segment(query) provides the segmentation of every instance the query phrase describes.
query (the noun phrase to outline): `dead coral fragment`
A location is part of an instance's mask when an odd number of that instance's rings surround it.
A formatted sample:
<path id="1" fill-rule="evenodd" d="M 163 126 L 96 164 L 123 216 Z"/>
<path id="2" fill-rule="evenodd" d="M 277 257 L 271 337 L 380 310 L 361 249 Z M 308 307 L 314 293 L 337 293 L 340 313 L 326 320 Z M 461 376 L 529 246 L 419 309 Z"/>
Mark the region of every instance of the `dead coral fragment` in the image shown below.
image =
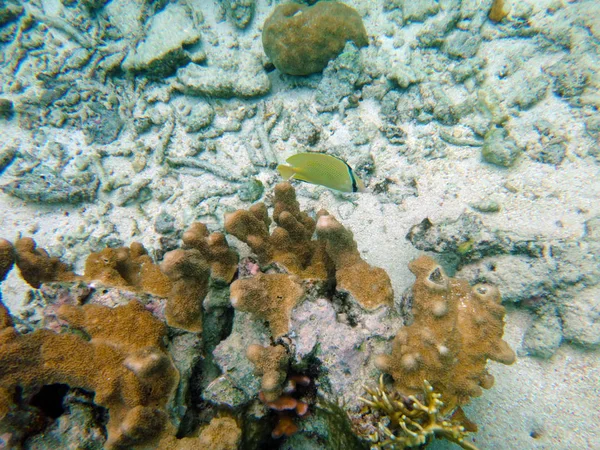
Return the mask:
<path id="1" fill-rule="evenodd" d="M 318 239 L 326 242 L 326 251 L 334 263 L 336 271 L 335 275 L 338 289 L 349 292 L 365 310 L 371 310 L 383 305 L 391 306 L 393 302 L 393 291 L 389 277 L 383 269 L 371 266 L 361 258 L 357 245 L 353 238 L 353 233 L 342 225 L 326 211 L 320 210 L 316 228 Z"/>
<path id="2" fill-rule="evenodd" d="M 255 277 L 236 280 L 231 286 L 230 292 L 232 305 L 235 309 L 251 313 L 261 319 L 268 321 L 274 339 L 287 334 L 292 310 L 301 300 L 304 296 L 304 290 L 298 281 L 297 277 L 285 274 L 270 274 L 258 273 Z"/>
<path id="3" fill-rule="evenodd" d="M 426 379 L 444 396 L 447 404 L 452 406 L 466 404 L 470 398 L 480 396 L 483 388 L 488 389 L 493 385 L 494 377 L 485 369 L 488 359 L 506 364 L 513 364 L 515 355 L 506 342 L 502 340 L 505 310 L 501 303 L 500 294 L 496 288 L 483 284 L 470 287 L 467 281 L 449 278 L 438 264 L 431 258 L 422 256 L 408 265 L 417 278 L 413 286 L 413 307 L 414 321 L 410 326 L 402 328 L 393 340 L 392 355 L 379 355 L 375 363 L 380 369 L 392 375 L 395 389 L 406 394 L 415 394 L 421 390 L 422 381 Z"/>
<path id="4" fill-rule="evenodd" d="M 368 439 L 376 444 L 370 448 L 392 450 L 423 446 L 427 444 L 434 437 L 451 441 L 468 450 L 477 450 L 476 446 L 465 440 L 468 434 L 464 427 L 459 421 L 453 420 L 441 399 L 442 395 L 436 392 L 428 381 L 424 380 L 423 385 L 424 400 L 420 401 L 416 396 L 401 397 L 394 393 L 387 392 L 381 375 L 379 381 L 379 386 L 373 389 L 364 387 L 372 399 L 361 398 L 372 410 L 380 415 L 377 432 L 373 433 Z"/>

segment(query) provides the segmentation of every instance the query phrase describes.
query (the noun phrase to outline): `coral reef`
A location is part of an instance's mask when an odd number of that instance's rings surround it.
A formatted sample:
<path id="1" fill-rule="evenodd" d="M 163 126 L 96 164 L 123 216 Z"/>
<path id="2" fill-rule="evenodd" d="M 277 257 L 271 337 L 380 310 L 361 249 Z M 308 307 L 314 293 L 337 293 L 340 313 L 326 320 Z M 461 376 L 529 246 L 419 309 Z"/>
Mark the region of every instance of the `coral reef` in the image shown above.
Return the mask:
<path id="1" fill-rule="evenodd" d="M 383 269 L 372 267 L 362 259 L 352 232 L 324 209 L 312 216 L 301 209 L 293 187 L 288 182 L 276 185 L 271 218 L 266 204 L 260 203 L 227 215 L 224 228 L 249 246 L 254 255 L 239 258 L 222 233 L 210 233 L 205 225 L 194 222 L 182 235 L 183 247 L 167 252 L 157 265 L 140 243 L 105 249 L 87 256 L 84 274 L 79 277 L 57 258 L 52 258 L 30 238 L 19 239 L 14 245 L 0 240 L 0 268 L 7 273 L 14 260 L 26 281 L 40 290 L 25 316 L 39 318 L 27 324 L 0 307 L 0 384 L 0 430 L 16 429 L 9 439 L 17 445 L 28 438 L 23 426 L 45 416 L 34 408 L 41 391 L 60 388 L 72 396 L 78 388 L 94 396 L 62 423 L 89 424 L 90 429 L 102 428 L 88 412 L 100 406 L 108 409 L 106 448 L 232 448 L 264 446 L 266 440 L 287 438 L 299 445 L 312 445 L 349 424 L 347 414 L 359 409 L 358 389 L 379 369 L 393 375 L 395 395 L 371 390 L 373 414 L 391 416 L 389 423 L 378 430 L 377 445 L 386 449 L 390 439 L 405 445 L 424 445 L 434 436 L 444 437 L 470 449 L 463 441 L 469 423 L 459 406 L 491 386 L 493 379 L 485 369 L 488 358 L 510 364 L 515 356 L 502 339 L 504 311 L 496 289 L 480 284 L 471 289 L 465 281 L 449 279 L 434 261 L 424 256 L 412 262 L 410 268 L 417 277 L 413 290 L 413 324 L 404 327 L 394 311 L 391 281 Z M 172 233 L 173 223 L 167 214 L 156 227 Z M 323 406 L 334 401 L 344 401 L 344 411 Z M 362 447 L 357 437 L 352 433 L 348 450 Z M 236 418 L 217 416 L 223 408 L 232 408 Z M 47 437 L 33 437 L 38 442 L 55 442 L 53 430 Z M 191 394 L 202 399 L 200 405 L 188 404 Z M 391 355 L 382 355 L 394 335 Z M 425 382 L 425 399 L 417 397 Z M 100 437 L 86 436 L 94 444 Z M 221 440 L 220 433 L 231 433 Z"/>
<path id="2" fill-rule="evenodd" d="M 380 369 L 392 375 L 395 389 L 406 395 L 416 394 L 422 387 L 423 380 L 427 380 L 444 398 L 449 408 L 468 403 L 470 398 L 480 396 L 483 388 L 488 389 L 493 385 L 494 377 L 485 369 L 488 359 L 511 365 L 515 360 L 515 355 L 506 342 L 502 340 L 505 311 L 497 289 L 489 285 L 480 284 L 471 288 L 467 281 L 449 278 L 438 264 L 429 257 L 423 256 L 410 263 L 409 268 L 417 278 L 413 287 L 413 323 L 399 331 L 394 340 L 391 355 L 380 355 L 376 362 Z"/>
<path id="3" fill-rule="evenodd" d="M 309 7 L 298 3 L 289 3 L 276 7 L 270 17 L 265 21 L 262 38 L 264 50 L 277 69 L 284 73 L 295 75 L 306 75 L 323 70 L 329 61 L 336 57 L 346 45 L 346 41 L 351 40 L 359 47 L 366 46 L 368 42 L 366 32 L 361 17 L 354 9 L 339 2 L 321 2 Z"/>
<path id="4" fill-rule="evenodd" d="M 240 210 L 225 216 L 225 227 L 228 232 L 249 245 L 263 266 L 276 263 L 303 280 L 326 282 L 335 277 L 337 289 L 347 292 L 365 309 L 374 309 L 383 305 L 390 306 L 393 300 L 393 293 L 389 276 L 381 269 L 370 266 L 361 258 L 351 231 L 347 230 L 332 216 L 324 210 L 317 212 L 317 223 L 305 213 L 300 211 L 293 187 L 288 183 L 278 183 L 275 188 L 273 219 L 278 226 L 269 234 L 270 221 L 264 204 L 255 204 L 248 211 Z M 316 240 L 311 239 L 315 229 L 318 235 Z M 282 277 L 278 277 L 279 282 L 284 282 Z M 269 279 L 268 275 L 261 278 L 265 280 Z"/>

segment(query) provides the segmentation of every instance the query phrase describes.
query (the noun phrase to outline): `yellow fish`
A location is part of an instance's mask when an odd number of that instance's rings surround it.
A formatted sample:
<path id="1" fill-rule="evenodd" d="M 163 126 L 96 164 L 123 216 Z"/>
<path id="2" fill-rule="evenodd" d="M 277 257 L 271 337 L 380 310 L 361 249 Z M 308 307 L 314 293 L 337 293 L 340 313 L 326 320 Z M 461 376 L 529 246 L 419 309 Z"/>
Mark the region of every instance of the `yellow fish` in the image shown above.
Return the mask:
<path id="1" fill-rule="evenodd" d="M 289 165 L 280 164 L 276 168 L 285 180 L 292 178 L 302 181 L 323 186 L 343 192 L 365 192 L 365 186 L 361 179 L 356 176 L 352 168 L 344 161 L 336 157 L 330 155 L 318 153 L 305 152 L 296 154 L 288 158 L 286 161 Z"/>

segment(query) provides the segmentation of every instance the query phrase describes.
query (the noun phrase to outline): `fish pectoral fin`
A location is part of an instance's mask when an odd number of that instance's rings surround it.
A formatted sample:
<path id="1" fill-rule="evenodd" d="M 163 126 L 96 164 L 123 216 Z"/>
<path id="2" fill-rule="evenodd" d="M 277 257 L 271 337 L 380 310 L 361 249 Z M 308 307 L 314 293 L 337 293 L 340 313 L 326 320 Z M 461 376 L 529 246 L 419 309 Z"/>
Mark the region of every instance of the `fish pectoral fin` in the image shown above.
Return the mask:
<path id="1" fill-rule="evenodd" d="M 295 169 L 291 166 L 282 164 L 277 165 L 277 169 L 284 180 L 288 180 L 293 177 L 296 173 Z"/>

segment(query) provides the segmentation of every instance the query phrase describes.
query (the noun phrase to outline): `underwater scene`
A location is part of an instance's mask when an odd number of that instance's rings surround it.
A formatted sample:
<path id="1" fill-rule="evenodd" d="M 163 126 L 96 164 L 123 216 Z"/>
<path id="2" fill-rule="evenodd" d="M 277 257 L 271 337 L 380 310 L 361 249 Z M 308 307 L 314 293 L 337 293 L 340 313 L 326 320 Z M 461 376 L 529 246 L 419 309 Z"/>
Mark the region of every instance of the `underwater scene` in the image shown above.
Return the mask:
<path id="1" fill-rule="evenodd" d="M 0 0 L 0 450 L 198 449 L 203 450 L 536 450 L 600 450 L 600 0 Z"/>

